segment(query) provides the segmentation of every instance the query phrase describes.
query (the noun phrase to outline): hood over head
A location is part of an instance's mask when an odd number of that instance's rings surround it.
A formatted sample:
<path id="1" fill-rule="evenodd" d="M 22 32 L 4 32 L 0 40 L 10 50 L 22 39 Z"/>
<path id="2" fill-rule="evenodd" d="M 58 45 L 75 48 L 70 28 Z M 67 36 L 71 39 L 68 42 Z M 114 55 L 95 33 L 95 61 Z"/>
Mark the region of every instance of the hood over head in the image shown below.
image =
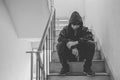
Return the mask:
<path id="1" fill-rule="evenodd" d="M 79 25 L 83 26 L 83 22 L 81 17 L 79 13 L 76 11 L 74 11 L 71 15 L 69 22 L 69 25 L 74 24 L 75 25 Z"/>

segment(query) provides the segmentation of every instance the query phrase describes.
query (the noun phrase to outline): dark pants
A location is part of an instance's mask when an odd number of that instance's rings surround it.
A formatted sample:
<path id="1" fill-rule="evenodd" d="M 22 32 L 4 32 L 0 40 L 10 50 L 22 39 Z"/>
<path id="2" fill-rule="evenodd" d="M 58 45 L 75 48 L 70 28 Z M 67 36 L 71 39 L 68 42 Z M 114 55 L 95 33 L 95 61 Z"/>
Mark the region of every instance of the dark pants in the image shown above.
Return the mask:
<path id="1" fill-rule="evenodd" d="M 79 60 L 84 59 L 85 59 L 85 62 L 83 68 L 84 66 L 84 71 L 86 71 L 91 70 L 93 55 L 94 57 L 95 48 L 95 44 L 93 43 L 87 42 L 82 43 L 78 44 L 77 48 L 79 53 Z M 66 62 L 71 61 L 77 61 L 77 58 L 73 55 L 71 50 L 68 49 L 65 43 L 59 42 L 57 45 L 57 50 L 61 64 L 62 64 L 63 68 L 65 68 L 65 69 L 69 67 L 68 63 Z"/>

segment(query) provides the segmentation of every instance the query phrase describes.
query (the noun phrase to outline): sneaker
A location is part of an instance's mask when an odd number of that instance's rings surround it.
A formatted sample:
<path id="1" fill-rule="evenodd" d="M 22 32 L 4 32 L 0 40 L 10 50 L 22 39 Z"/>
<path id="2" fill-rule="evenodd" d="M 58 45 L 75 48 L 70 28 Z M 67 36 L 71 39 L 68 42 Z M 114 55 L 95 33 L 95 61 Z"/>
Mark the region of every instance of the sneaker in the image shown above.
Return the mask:
<path id="1" fill-rule="evenodd" d="M 84 74 L 88 75 L 86 76 L 91 76 L 91 77 L 95 76 L 95 72 L 91 71 L 84 71 Z"/>
<path id="2" fill-rule="evenodd" d="M 61 75 L 67 75 L 65 74 L 69 73 L 69 69 L 66 69 L 62 68 L 60 72 Z"/>

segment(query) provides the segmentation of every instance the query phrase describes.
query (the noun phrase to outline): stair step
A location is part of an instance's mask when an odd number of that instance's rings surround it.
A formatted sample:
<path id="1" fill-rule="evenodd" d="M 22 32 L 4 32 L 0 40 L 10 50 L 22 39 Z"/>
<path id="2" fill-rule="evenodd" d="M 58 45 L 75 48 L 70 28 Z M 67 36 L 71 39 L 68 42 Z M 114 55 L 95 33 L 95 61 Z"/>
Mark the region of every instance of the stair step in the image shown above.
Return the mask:
<path id="1" fill-rule="evenodd" d="M 85 76 L 87 75 L 82 72 L 78 72 L 74 73 L 76 72 L 72 73 L 74 72 L 70 73 L 72 72 L 68 73 L 67 75 L 61 75 L 58 73 L 51 73 L 48 75 L 53 76 Z M 95 73 L 95 76 L 111 76 L 109 74 L 104 72 L 105 73 L 102 72 L 100 73 Z"/>
<path id="2" fill-rule="evenodd" d="M 67 18 L 63 17 L 65 18 L 56 18 L 56 21 L 69 21 L 69 18 L 65 17 Z"/>
<path id="3" fill-rule="evenodd" d="M 91 68 L 92 68 L 93 71 L 98 72 L 105 72 L 105 64 L 103 60 L 94 60 Z M 84 62 L 69 62 L 70 68 L 70 72 L 83 72 L 83 68 Z M 61 69 L 62 68 L 61 63 L 57 62 L 50 62 L 50 73 L 59 73 Z"/>
<path id="4" fill-rule="evenodd" d="M 63 24 L 65 25 L 56 25 L 55 31 L 56 30 L 62 31 L 61 30 L 68 24 Z"/>
<path id="5" fill-rule="evenodd" d="M 48 76 L 48 80 L 110 80 L 110 79 L 109 75 L 97 75 L 93 77 L 83 76 L 85 75 L 81 76 L 76 76 L 72 75 L 74 76 L 64 75 L 66 76 L 62 75 L 56 75 L 52 74 L 54 75 L 51 74 L 49 75 Z"/>
<path id="6" fill-rule="evenodd" d="M 56 24 L 68 24 L 68 20 L 56 20 Z"/>
<path id="7" fill-rule="evenodd" d="M 62 23 L 64 24 L 56 24 L 56 30 L 57 28 L 58 27 L 64 27 L 69 24 L 65 23 Z M 61 29 L 60 28 L 60 30 L 61 30 Z"/>
<path id="8" fill-rule="evenodd" d="M 56 26 L 55 30 L 62 30 L 64 26 L 56 25 Z M 66 25 L 65 24 L 65 26 L 66 26 Z"/>
<path id="9" fill-rule="evenodd" d="M 69 19 L 67 18 L 58 18 L 60 19 L 56 19 L 56 28 L 57 30 L 61 30 L 64 26 L 68 25 L 69 21 Z"/>

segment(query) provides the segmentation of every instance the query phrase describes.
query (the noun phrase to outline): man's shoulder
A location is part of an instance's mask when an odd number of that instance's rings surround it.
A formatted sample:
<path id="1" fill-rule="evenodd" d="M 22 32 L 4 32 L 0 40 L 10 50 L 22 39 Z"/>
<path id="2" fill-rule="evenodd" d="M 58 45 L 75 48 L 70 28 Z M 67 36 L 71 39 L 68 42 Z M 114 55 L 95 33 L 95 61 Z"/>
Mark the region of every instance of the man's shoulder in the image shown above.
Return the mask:
<path id="1" fill-rule="evenodd" d="M 64 26 L 60 32 L 60 34 L 64 34 L 68 32 L 68 26 Z"/>
<path id="2" fill-rule="evenodd" d="M 68 26 L 67 25 L 63 27 L 61 31 L 67 31 L 68 30 Z"/>
<path id="3" fill-rule="evenodd" d="M 62 28 L 64 29 L 68 29 L 68 25 L 67 25 Z"/>

